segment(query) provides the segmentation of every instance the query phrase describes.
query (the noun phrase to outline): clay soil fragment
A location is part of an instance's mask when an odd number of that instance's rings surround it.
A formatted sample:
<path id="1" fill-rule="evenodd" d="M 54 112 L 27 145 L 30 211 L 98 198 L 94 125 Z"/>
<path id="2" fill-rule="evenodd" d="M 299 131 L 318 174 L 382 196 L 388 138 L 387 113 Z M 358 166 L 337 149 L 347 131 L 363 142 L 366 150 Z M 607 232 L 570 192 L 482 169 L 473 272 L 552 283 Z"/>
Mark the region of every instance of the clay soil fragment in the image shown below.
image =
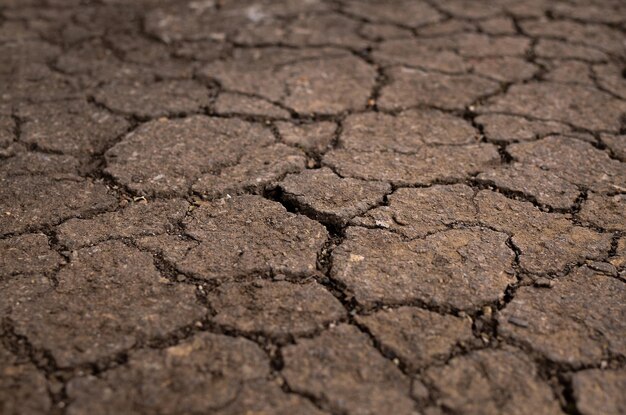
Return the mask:
<path id="1" fill-rule="evenodd" d="M 442 315 L 419 308 L 407 307 L 401 307 L 397 309 L 382 310 L 370 315 L 357 317 L 358 321 L 366 326 L 371 333 L 382 345 L 386 349 L 392 352 L 413 369 L 429 364 L 437 358 L 446 357 L 456 344 L 472 340 L 471 322 L 467 319 L 463 319 L 449 315 Z"/>
<path id="2" fill-rule="evenodd" d="M 613 192 L 623 189 L 626 175 L 626 164 L 614 159 L 611 159 L 607 153 L 597 149 L 590 144 L 577 139 L 561 136 L 551 136 L 537 141 L 514 144 L 508 147 L 507 151 L 517 160 L 525 164 L 532 164 L 540 168 L 551 172 L 569 182 L 592 189 L 598 192 Z"/>
<path id="3" fill-rule="evenodd" d="M 55 224 L 71 217 L 112 208 L 116 203 L 115 198 L 110 194 L 104 185 L 77 178 L 55 179 L 44 176 L 20 176 L 16 177 L 0 178 L 0 235 L 23 231 L 34 228 Z M 24 189 L 30 189 L 26 193 Z"/>
<path id="4" fill-rule="evenodd" d="M 325 14 L 299 14 L 294 18 L 282 24 L 278 29 L 275 21 L 270 19 L 264 19 L 258 24 L 248 26 L 239 31 L 235 39 L 238 43 L 257 44 L 261 43 L 272 44 L 280 44 L 296 46 L 326 46 L 331 45 L 359 49 L 366 47 L 367 43 L 356 33 L 360 23 L 339 14 L 323 13 Z"/>
<path id="5" fill-rule="evenodd" d="M 208 199 L 214 199 L 228 195 L 233 196 L 248 193 L 261 194 L 269 184 L 279 180 L 287 174 L 299 172 L 305 168 L 306 160 L 304 153 L 300 150 L 279 143 L 253 150 L 241 157 L 236 165 L 224 168 L 217 174 L 205 174 L 199 177 L 192 187 L 193 191 Z"/>
<path id="6" fill-rule="evenodd" d="M 437 10 L 424 1 L 410 1 L 404 0 L 396 2 L 393 4 L 382 3 L 374 0 L 366 1 L 351 1 L 347 2 L 346 10 L 350 13 L 357 16 L 371 20 L 405 26 L 416 27 L 441 20 L 443 17 Z"/>
<path id="7" fill-rule="evenodd" d="M 364 152 L 339 149 L 331 151 L 324 156 L 323 162 L 343 177 L 349 177 L 371 181 L 386 181 L 398 186 L 415 185 L 428 185 L 435 181 L 449 181 L 462 179 L 498 164 L 500 159 L 496 148 L 490 144 L 481 143 L 464 146 L 421 147 L 411 154 L 404 154 L 392 152 Z"/>
<path id="8" fill-rule="evenodd" d="M 214 62 L 202 68 L 199 74 L 204 78 L 218 80 L 227 90 L 262 96 L 272 102 L 279 102 L 299 113 L 306 114 L 318 113 L 325 114 L 332 114 L 350 110 L 356 110 L 365 108 L 371 89 L 374 85 L 376 74 L 374 69 L 368 64 L 352 55 L 337 49 L 294 49 L 273 47 L 260 49 L 245 49 L 236 51 L 230 59 Z"/>
<path id="9" fill-rule="evenodd" d="M 247 283 L 225 283 L 209 294 L 207 299 L 210 305 L 217 313 L 212 319 L 217 323 L 245 333 L 261 333 L 272 338 L 285 339 L 289 337 L 310 334 L 330 323 L 344 317 L 345 311 L 340 302 L 321 286 L 315 283 L 298 284 L 285 281 L 270 282 L 260 279 Z"/>
<path id="10" fill-rule="evenodd" d="M 542 212 L 530 203 L 509 199 L 498 193 L 487 191 L 480 191 L 476 197 L 476 201 L 479 211 L 479 221 L 502 232 L 512 235 L 511 239 L 514 245 L 521 251 L 519 260 L 521 267 L 530 272 L 538 274 L 563 272 L 568 264 L 580 262 L 586 259 L 598 259 L 607 253 L 610 248 L 611 234 L 600 233 L 588 228 L 574 225 L 568 216 L 563 214 Z"/>
<path id="11" fill-rule="evenodd" d="M 519 350 L 509 347 L 498 350 L 482 350 L 452 359 L 447 365 L 429 368 L 426 372 L 426 376 L 439 393 L 438 403 L 448 410 L 465 414 L 476 414 L 557 415 L 563 413 L 548 384 L 541 379 L 533 362 Z"/>
<path id="12" fill-rule="evenodd" d="M 346 223 L 351 218 L 382 202 L 384 195 L 391 191 L 391 186 L 386 183 L 366 181 L 348 178 L 341 178 L 327 168 L 315 170 L 307 170 L 298 175 L 288 175 L 283 181 L 279 183 L 279 187 L 283 193 L 282 197 L 302 211 L 323 222 L 341 225 Z"/>
<path id="13" fill-rule="evenodd" d="M 94 154 L 103 152 L 116 138 L 127 130 L 129 125 L 125 119 L 98 108 L 89 105 L 85 102 L 77 100 L 61 103 L 54 102 L 41 105 L 22 106 L 18 113 L 18 117 L 22 120 L 20 137 L 23 142 L 36 146 L 40 149 L 47 151 L 59 152 L 81 156 Z"/>
<path id="14" fill-rule="evenodd" d="M 214 104 L 216 113 L 223 114 L 242 114 L 246 115 L 276 118 L 289 118 L 290 113 L 284 109 L 269 102 L 255 97 L 230 93 L 221 93 Z"/>
<path id="15" fill-rule="evenodd" d="M 532 82 L 525 84 L 512 86 L 505 94 L 494 97 L 478 109 L 482 112 L 500 112 L 516 114 L 537 118 L 541 120 L 565 122 L 579 127 L 594 130 L 619 131 L 621 114 L 626 111 L 626 102 L 614 98 L 610 95 L 593 88 L 580 85 Z"/>
<path id="16" fill-rule="evenodd" d="M 140 350 L 131 354 L 126 365 L 110 370 L 100 377 L 87 376 L 74 379 L 68 384 L 68 394 L 72 402 L 68 409 L 70 415 L 121 413 L 135 412 L 164 414 L 197 413 L 235 414 L 260 411 L 287 415 L 292 410 L 298 413 L 315 415 L 319 413 L 310 403 L 301 398 L 284 394 L 277 385 L 264 380 L 269 375 L 269 362 L 265 354 L 257 345 L 246 339 L 207 333 L 201 333 L 178 344 L 161 350 L 155 349 Z M 256 394 L 257 400 L 251 399 L 251 394 Z"/>
<path id="17" fill-rule="evenodd" d="M 606 134 L 601 136 L 602 142 L 605 143 L 618 159 L 625 163 L 626 159 L 626 135 L 610 135 Z"/>
<path id="18" fill-rule="evenodd" d="M 570 128 L 564 124 L 552 121 L 541 121 L 531 120 L 518 116 L 498 114 L 484 114 L 475 118 L 476 123 L 482 126 L 487 139 L 494 142 L 507 142 L 526 141 L 531 140 L 555 133 L 565 133 L 570 131 Z"/>
<path id="19" fill-rule="evenodd" d="M 0 178 L 7 178 L 9 181 L 11 176 L 45 175 L 57 179 L 70 178 L 77 179 L 76 175 L 79 171 L 79 160 L 73 156 L 40 152 L 26 152 L 23 148 L 15 146 L 7 151 L 11 156 L 2 160 L 0 167 Z"/>
<path id="20" fill-rule="evenodd" d="M 342 149 L 365 151 L 393 151 L 399 153 L 410 153 L 418 151 L 423 145 L 451 145 L 472 144 L 478 142 L 478 134 L 471 124 L 461 118 L 437 111 L 429 110 L 406 110 L 394 116 L 381 113 L 367 113 L 351 115 L 346 118 L 343 123 L 342 133 L 339 140 L 339 144 Z"/>
<path id="21" fill-rule="evenodd" d="M 144 119 L 172 115 L 197 112 L 208 105 L 209 99 L 209 91 L 202 85 L 194 81 L 183 81 L 174 80 L 170 81 L 161 81 L 149 84 L 142 84 L 112 83 L 105 86 L 96 92 L 95 99 L 111 110 L 128 115 L 133 115 Z"/>
<path id="22" fill-rule="evenodd" d="M 391 362 L 383 358 L 373 347 L 365 335 L 352 326 L 340 325 L 313 339 L 303 339 L 296 344 L 283 349 L 285 367 L 282 372 L 290 388 L 301 393 L 313 396 L 330 408 L 350 414 L 376 414 L 388 411 L 395 414 L 413 414 L 413 404 L 409 396 L 409 382 Z"/>
<path id="23" fill-rule="evenodd" d="M 573 184 L 563 179 L 554 173 L 539 168 L 532 165 L 527 165 L 518 163 L 514 163 L 508 166 L 484 172 L 478 175 L 477 178 L 480 182 L 495 186 L 506 191 L 518 192 L 527 197 L 533 198 L 537 202 L 554 208 L 566 210 L 571 208 L 574 204 L 580 193 L 577 187 Z"/>
<path id="24" fill-rule="evenodd" d="M 308 152 L 319 153 L 325 152 L 332 144 L 334 134 L 337 127 L 333 122 L 322 122 L 310 124 L 293 124 L 285 122 L 277 122 L 276 125 L 283 141 L 287 144 L 301 148 Z"/>
<path id="25" fill-rule="evenodd" d="M 497 301 L 503 297 L 506 287 L 515 281 L 512 265 L 515 256 L 506 244 L 506 234 L 480 228 L 473 228 L 440 232 L 422 239 L 407 241 L 395 234 L 386 231 L 348 228 L 346 241 L 333 251 L 332 278 L 344 285 L 362 307 L 369 308 L 379 304 L 400 304 L 418 301 L 444 309 L 465 310 L 474 309 L 486 303 Z"/>
<path id="26" fill-rule="evenodd" d="M 2 240 L 0 240 L 0 277 L 6 277 L 19 274 L 33 274 L 44 273 L 53 269 L 64 262 L 64 259 L 56 252 L 50 248 L 48 239 L 46 235 L 39 233 L 34 234 L 26 234 Z"/>
<path id="27" fill-rule="evenodd" d="M 106 153 L 107 166 L 106 171 L 122 184 L 139 193 L 165 195 L 182 195 L 187 193 L 192 183 L 204 173 L 218 172 L 223 168 L 236 163 L 247 151 L 272 143 L 274 139 L 270 131 L 259 125 L 236 119 L 211 118 L 204 116 L 193 116 L 182 119 L 149 121 L 128 135 Z M 219 152 L 213 151 L 219 147 Z"/>
<path id="28" fill-rule="evenodd" d="M 473 202 L 474 190 L 468 186 L 460 184 L 456 185 L 437 185 L 426 188 L 400 188 L 387 197 L 388 201 L 387 206 L 381 206 L 369 211 L 364 215 L 353 220 L 354 224 L 370 227 L 374 227 L 392 230 L 410 238 L 423 237 L 431 233 L 444 230 L 458 223 L 472 223 L 476 221 L 476 207 Z"/>
<path id="29" fill-rule="evenodd" d="M 584 203 L 579 215 L 582 220 L 589 222 L 595 225 L 609 230 L 626 231 L 626 195 L 621 194 L 613 195 L 601 195 L 594 193 L 590 193 L 587 199 Z"/>
<path id="30" fill-rule="evenodd" d="M 392 82 L 383 88 L 378 103 L 381 108 L 390 110 L 404 108 L 421 104 L 451 110 L 461 110 L 483 96 L 487 96 L 497 91 L 499 87 L 498 83 L 475 75 L 450 75 L 419 70 L 406 67 L 395 67 L 387 71 Z"/>
<path id="31" fill-rule="evenodd" d="M 584 365 L 598 363 L 609 354 L 616 356 L 626 356 L 626 284 L 614 278 L 593 272 L 588 268 L 583 267 L 556 281 L 551 289 L 523 287 L 518 290 L 515 297 L 498 316 L 499 331 L 503 336 L 512 338 L 523 343 L 553 361 L 578 367 Z"/>
<path id="32" fill-rule="evenodd" d="M 204 308 L 196 304 L 194 288 L 190 286 L 172 285 L 162 279 L 153 263 L 151 255 L 126 246 L 118 241 L 103 243 L 95 247 L 80 249 L 71 262 L 57 274 L 58 288 L 29 302 L 18 304 L 12 310 L 11 317 L 17 333 L 27 336 L 35 346 L 49 350 L 60 367 L 66 367 L 95 361 L 125 350 L 152 337 L 163 336 L 180 327 L 191 324 L 205 314 Z"/>
<path id="33" fill-rule="evenodd" d="M 579 372 L 574 375 L 572 383 L 574 398 L 576 401 L 576 406 L 582 415 L 588 415 L 599 413 L 610 415 L 617 415 L 626 412 L 626 399 L 623 392 L 626 387 L 626 373 L 623 369 L 615 371 L 609 370 L 604 371 L 596 369 L 592 369 Z"/>
<path id="34" fill-rule="evenodd" d="M 183 272 L 192 274 L 205 279 L 223 279 L 256 274 L 283 274 L 300 277 L 311 275 L 316 269 L 317 254 L 326 240 L 327 232 L 322 225 L 303 216 L 290 213 L 281 205 L 258 196 L 242 196 L 229 199 L 228 198 L 205 204 L 194 210 L 184 222 L 185 233 L 201 243 L 187 252 L 184 258 L 176 262 L 176 266 Z"/>
<path id="35" fill-rule="evenodd" d="M 190 204 L 182 200 L 156 201 L 148 203 L 135 203 L 120 211 L 102 214 L 90 219 L 70 219 L 58 227 L 57 238 L 62 245 L 70 249 L 75 249 L 94 244 L 110 239 L 133 238 L 149 235 L 158 235 L 175 229 L 177 225 L 184 217 Z"/>

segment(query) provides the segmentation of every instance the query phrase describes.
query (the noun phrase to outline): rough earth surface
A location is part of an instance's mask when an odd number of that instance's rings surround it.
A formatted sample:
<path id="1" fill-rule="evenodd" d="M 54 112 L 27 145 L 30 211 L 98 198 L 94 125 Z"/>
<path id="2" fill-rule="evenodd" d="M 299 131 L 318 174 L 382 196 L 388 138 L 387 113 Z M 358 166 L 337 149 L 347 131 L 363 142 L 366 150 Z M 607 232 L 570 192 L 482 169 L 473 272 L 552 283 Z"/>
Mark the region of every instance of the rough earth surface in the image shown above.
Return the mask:
<path id="1" fill-rule="evenodd" d="M 626 413 L 626 6 L 621 0 L 489 1 L 441 0 L 0 0 L 0 414 L 262 414 L 585 415 Z"/>

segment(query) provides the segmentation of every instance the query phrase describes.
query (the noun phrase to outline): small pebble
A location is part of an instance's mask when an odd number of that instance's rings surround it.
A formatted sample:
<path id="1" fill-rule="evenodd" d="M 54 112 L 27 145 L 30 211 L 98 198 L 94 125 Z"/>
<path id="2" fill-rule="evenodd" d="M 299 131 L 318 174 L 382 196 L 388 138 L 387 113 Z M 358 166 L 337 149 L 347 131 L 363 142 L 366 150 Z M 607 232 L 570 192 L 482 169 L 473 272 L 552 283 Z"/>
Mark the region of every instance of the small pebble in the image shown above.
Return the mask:
<path id="1" fill-rule="evenodd" d="M 537 287 L 546 288 L 552 288 L 554 285 L 554 281 L 550 279 L 544 277 L 540 277 L 534 281 L 534 285 Z"/>
<path id="2" fill-rule="evenodd" d="M 618 274 L 617 268 L 613 265 L 609 263 L 605 262 L 601 262 L 597 261 L 598 262 L 593 262 L 589 264 L 590 268 L 603 273 L 613 276 L 617 276 Z"/>
<path id="3" fill-rule="evenodd" d="M 508 322 L 519 327 L 525 328 L 528 327 L 528 322 L 520 318 L 512 316 L 508 320 Z"/>

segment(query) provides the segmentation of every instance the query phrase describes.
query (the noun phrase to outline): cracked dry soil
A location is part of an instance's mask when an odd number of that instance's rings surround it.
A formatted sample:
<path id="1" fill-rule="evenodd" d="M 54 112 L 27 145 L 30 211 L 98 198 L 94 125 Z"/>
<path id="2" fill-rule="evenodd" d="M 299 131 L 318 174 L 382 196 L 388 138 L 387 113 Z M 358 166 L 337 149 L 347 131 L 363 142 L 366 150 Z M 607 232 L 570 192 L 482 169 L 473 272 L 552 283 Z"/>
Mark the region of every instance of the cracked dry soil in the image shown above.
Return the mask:
<path id="1" fill-rule="evenodd" d="M 626 4 L 620 0 L 436 0 L 0 0 L 0 414 L 230 414 L 615 415 L 626 414 Z"/>

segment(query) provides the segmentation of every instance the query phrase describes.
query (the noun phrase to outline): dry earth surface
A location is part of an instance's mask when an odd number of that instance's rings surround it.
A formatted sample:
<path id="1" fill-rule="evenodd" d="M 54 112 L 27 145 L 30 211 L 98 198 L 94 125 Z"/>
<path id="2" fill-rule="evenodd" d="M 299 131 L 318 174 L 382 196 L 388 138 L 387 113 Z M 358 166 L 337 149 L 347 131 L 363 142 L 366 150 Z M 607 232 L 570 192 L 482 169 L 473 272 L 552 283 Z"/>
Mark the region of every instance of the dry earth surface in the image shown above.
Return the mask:
<path id="1" fill-rule="evenodd" d="M 626 413 L 626 5 L 623 0 L 393 0 L 0 0 L 0 414 L 15 414 L 418 414 L 617 415 Z"/>

